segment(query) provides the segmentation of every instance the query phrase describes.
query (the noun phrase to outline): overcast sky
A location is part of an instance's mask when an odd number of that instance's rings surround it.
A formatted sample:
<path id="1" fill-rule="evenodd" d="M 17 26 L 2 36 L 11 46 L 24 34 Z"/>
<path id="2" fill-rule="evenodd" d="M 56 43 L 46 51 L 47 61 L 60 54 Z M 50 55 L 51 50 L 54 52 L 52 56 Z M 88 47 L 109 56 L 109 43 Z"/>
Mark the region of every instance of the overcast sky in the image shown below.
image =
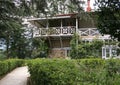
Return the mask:
<path id="1" fill-rule="evenodd" d="M 94 8 L 93 5 L 95 0 L 91 0 L 91 7 Z"/>
<path id="2" fill-rule="evenodd" d="M 92 9 L 94 9 L 94 5 L 93 5 L 95 0 L 90 0 L 90 5 Z M 86 11 L 87 4 L 87 0 L 83 0 L 85 1 L 85 9 Z"/>

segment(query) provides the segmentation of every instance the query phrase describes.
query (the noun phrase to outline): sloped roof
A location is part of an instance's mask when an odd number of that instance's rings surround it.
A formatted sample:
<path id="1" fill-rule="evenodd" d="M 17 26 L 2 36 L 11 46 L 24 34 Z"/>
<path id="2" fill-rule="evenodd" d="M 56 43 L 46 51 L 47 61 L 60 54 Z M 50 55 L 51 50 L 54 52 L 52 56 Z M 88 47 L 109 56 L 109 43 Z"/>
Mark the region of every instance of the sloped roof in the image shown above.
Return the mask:
<path id="1" fill-rule="evenodd" d="M 72 13 L 70 14 L 62 14 L 54 16 L 52 16 L 41 18 L 36 18 L 26 19 L 29 21 L 40 20 L 53 19 L 58 19 L 71 18 L 75 18 L 77 14 L 78 13 Z"/>

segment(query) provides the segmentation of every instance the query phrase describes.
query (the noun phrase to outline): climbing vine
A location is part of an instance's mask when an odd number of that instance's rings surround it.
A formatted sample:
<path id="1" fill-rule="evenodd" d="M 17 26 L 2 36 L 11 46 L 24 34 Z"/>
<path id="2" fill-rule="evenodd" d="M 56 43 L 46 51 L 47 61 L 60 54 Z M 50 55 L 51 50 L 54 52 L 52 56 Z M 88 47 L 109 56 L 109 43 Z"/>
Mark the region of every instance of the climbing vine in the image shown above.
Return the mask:
<path id="1" fill-rule="evenodd" d="M 75 34 L 74 35 L 71 41 L 71 48 L 70 57 L 74 59 L 86 58 L 91 57 L 100 57 L 102 53 L 101 50 L 102 52 L 103 41 L 95 39 L 91 42 L 86 42 L 82 41 L 82 39 L 77 36 L 79 35 Z"/>

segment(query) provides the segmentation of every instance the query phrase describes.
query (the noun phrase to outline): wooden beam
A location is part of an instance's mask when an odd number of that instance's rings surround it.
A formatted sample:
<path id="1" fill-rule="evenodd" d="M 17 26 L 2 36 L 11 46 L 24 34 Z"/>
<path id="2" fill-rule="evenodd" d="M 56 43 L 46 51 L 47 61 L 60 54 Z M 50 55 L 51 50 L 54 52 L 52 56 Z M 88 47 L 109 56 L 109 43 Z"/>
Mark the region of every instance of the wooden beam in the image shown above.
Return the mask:
<path id="1" fill-rule="evenodd" d="M 49 21 L 50 20 L 46 19 L 47 20 L 46 27 L 48 30 L 49 26 Z"/>
<path id="2" fill-rule="evenodd" d="M 51 41 L 49 36 L 48 35 L 49 45 L 50 43 L 50 48 L 52 48 L 52 46 Z"/>
<path id="3" fill-rule="evenodd" d="M 37 23 L 41 25 L 41 26 L 45 28 L 45 26 L 37 20 L 36 21 Z"/>
<path id="4" fill-rule="evenodd" d="M 78 33 L 78 18 L 76 18 L 76 33 Z"/>
<path id="5" fill-rule="evenodd" d="M 62 39 L 60 35 L 60 39 L 61 49 L 63 46 Z"/>
<path id="6" fill-rule="evenodd" d="M 61 18 L 61 27 L 63 27 L 63 23 Z"/>

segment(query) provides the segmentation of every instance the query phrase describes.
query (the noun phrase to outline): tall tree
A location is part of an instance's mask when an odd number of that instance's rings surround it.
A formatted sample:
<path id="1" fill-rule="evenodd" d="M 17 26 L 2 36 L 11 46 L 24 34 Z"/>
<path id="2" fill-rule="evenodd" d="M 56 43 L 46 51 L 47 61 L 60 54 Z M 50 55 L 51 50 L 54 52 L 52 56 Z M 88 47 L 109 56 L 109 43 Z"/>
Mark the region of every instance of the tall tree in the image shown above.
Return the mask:
<path id="1" fill-rule="evenodd" d="M 23 37 L 23 32 L 21 28 L 22 26 L 21 21 L 22 23 L 22 18 L 26 16 L 30 16 L 36 12 L 34 11 L 38 11 L 35 13 L 44 12 L 44 5 L 45 7 L 44 1 L 40 0 L 0 0 L 0 38 L 4 38 L 6 42 L 6 56 L 9 58 L 11 54 L 13 54 L 15 51 L 17 57 L 21 56 L 21 58 L 23 53 L 24 55 L 24 48 L 26 47 L 25 42 L 26 41 L 24 35 Z M 41 3 L 42 2 L 44 3 Z"/>
<path id="2" fill-rule="evenodd" d="M 98 24 L 98 27 L 99 31 L 103 34 L 110 34 L 112 38 L 114 38 L 118 39 L 119 42 L 120 40 L 120 0 L 96 0 L 96 2 L 98 9 L 98 13 L 97 11 L 98 15 L 98 22 L 97 20 Z"/>
<path id="3" fill-rule="evenodd" d="M 80 0 L 45 0 L 47 4 L 46 8 L 45 6 L 45 11 L 47 15 L 51 15 L 62 14 L 74 13 L 78 13 L 79 11 L 83 10 L 81 6 L 83 6 L 80 4 L 84 4 L 84 2 Z"/>
<path id="4" fill-rule="evenodd" d="M 26 46 L 25 37 L 22 36 L 23 32 L 21 28 L 22 24 L 21 23 L 22 20 L 21 19 L 25 17 L 35 16 L 36 17 L 40 17 L 42 15 L 53 15 L 61 13 L 68 13 L 73 12 L 71 13 L 79 12 L 81 9 L 79 0 L 48 0 L 0 0 L 0 38 L 4 38 L 6 42 L 7 57 L 9 57 L 10 54 L 12 54 L 14 53 L 10 50 L 13 50 L 19 53 L 14 54 L 16 55 L 20 55 L 25 53 L 21 50 L 25 49 L 24 47 L 23 49 L 20 47 L 24 46 L 22 47 Z M 22 44 L 23 43 L 25 44 Z"/>

